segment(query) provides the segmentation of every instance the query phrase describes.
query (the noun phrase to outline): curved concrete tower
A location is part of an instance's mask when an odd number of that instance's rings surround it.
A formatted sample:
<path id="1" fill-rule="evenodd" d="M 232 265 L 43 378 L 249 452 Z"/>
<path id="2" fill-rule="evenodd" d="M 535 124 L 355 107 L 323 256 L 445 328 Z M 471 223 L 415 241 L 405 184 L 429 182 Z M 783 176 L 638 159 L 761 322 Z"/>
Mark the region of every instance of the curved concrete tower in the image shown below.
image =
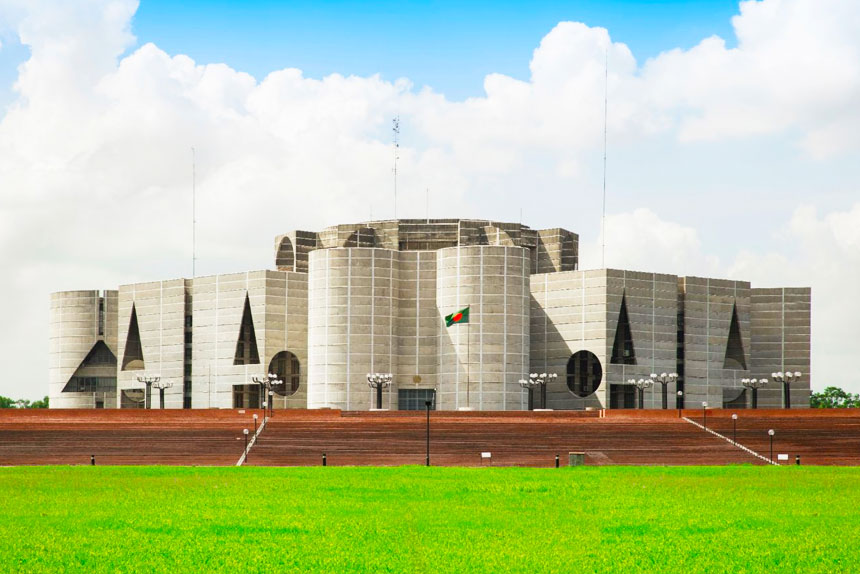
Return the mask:
<path id="1" fill-rule="evenodd" d="M 50 310 L 49 379 L 50 407 L 55 408 L 101 408 L 114 406 L 116 401 L 117 291 L 82 290 L 52 293 Z"/>
<path id="2" fill-rule="evenodd" d="M 444 410 L 470 408 L 474 410 L 517 410 L 524 408 L 525 394 L 517 381 L 528 377 L 529 359 L 529 292 L 530 258 L 527 248 L 506 246 L 465 246 L 440 249 L 437 253 L 437 304 L 440 318 L 466 307 L 470 307 L 469 324 L 457 324 L 447 327 L 443 318 L 439 324 L 438 371 L 439 375 L 438 408 Z"/>
<path id="3" fill-rule="evenodd" d="M 308 408 L 339 408 L 345 410 L 369 410 L 373 405 L 373 391 L 367 385 L 367 373 L 392 373 L 396 370 L 397 354 L 395 323 L 397 314 L 398 252 L 387 249 L 358 247 L 313 250 L 309 255 L 308 302 Z M 391 403 L 397 392 L 392 388 L 384 394 L 384 408 L 397 408 Z"/>

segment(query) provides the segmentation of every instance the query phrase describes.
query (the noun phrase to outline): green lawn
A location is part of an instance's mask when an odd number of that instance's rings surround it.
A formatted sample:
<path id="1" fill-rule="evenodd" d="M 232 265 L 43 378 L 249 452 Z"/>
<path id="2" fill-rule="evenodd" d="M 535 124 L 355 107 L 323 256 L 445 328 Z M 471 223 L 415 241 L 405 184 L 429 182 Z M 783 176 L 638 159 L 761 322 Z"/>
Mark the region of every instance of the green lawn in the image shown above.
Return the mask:
<path id="1" fill-rule="evenodd" d="M 5 572 L 477 572 L 860 572 L 860 469 L 812 467 L 622 467 L 542 469 L 499 468 L 241 468 L 83 467 L 0 468 L 0 571 Z"/>

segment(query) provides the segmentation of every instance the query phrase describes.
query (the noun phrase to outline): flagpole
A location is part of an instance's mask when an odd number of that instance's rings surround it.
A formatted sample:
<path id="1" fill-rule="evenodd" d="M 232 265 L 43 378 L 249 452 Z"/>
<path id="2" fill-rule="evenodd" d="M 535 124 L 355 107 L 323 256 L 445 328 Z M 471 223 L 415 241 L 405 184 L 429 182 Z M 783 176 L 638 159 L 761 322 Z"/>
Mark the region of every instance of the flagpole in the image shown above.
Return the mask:
<path id="1" fill-rule="evenodd" d="M 470 305 L 468 305 L 469 313 L 468 312 L 469 317 L 467 323 L 467 408 L 470 408 L 470 330 L 471 322 Z"/>

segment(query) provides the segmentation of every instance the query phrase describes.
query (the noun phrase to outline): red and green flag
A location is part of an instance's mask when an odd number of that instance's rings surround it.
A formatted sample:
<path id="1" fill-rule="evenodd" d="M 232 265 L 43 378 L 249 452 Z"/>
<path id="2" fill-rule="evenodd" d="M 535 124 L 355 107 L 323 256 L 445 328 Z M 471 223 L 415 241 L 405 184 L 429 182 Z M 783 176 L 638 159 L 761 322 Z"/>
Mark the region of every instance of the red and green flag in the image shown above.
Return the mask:
<path id="1" fill-rule="evenodd" d="M 449 327 L 455 324 L 465 323 L 469 323 L 469 312 L 470 308 L 467 307 L 446 316 L 445 315 L 446 327 Z"/>

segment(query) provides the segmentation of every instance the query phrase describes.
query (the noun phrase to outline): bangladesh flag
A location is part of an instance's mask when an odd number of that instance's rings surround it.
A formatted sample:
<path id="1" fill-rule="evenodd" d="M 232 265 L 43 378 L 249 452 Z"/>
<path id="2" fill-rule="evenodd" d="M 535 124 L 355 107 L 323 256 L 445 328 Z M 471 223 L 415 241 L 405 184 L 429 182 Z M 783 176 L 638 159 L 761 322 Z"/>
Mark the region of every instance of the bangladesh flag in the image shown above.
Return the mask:
<path id="1" fill-rule="evenodd" d="M 445 317 L 446 327 L 449 327 L 455 324 L 465 323 L 469 323 L 469 307 L 460 310 Z"/>

